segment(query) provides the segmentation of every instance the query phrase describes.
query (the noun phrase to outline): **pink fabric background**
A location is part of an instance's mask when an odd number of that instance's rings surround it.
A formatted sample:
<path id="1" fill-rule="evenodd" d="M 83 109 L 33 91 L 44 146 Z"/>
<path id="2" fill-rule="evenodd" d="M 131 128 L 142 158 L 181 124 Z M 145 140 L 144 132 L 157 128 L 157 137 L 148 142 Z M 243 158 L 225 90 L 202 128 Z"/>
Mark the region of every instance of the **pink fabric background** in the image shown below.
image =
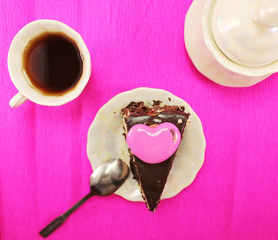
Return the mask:
<path id="1" fill-rule="evenodd" d="M 88 182 L 91 170 L 86 151 L 87 131 L 99 108 L 111 98 L 120 92 L 143 86 L 166 89 L 187 101 L 199 116 L 202 121 L 207 142 L 205 162 L 194 183 L 174 198 L 162 201 L 157 211 L 153 214 L 148 211 L 143 203 L 130 202 L 116 195 L 105 198 L 95 197 L 88 201 L 83 207 L 73 214 L 63 226 L 48 238 L 51 239 L 233 239 L 278 239 L 278 89 L 277 74 L 253 87 L 242 89 L 229 88 L 218 86 L 201 75 L 193 66 L 184 47 L 183 30 L 185 16 L 192 0 L 146 0 L 142 1 L 128 0 L 68 0 L 63 1 L 47 0 L 0 0 L 0 37 L 1 63 L 0 80 L 1 84 L 0 105 L 0 232 L 1 240 L 28 239 L 41 239 L 38 233 L 47 223 L 67 209 L 89 191 Z M 28 102 L 16 109 L 11 109 L 8 105 L 9 99 L 17 92 L 9 78 L 6 61 L 9 46 L 15 34 L 28 22 L 43 18 L 57 19 L 77 30 L 83 37 L 91 53 L 93 73 L 88 85 L 78 99 L 61 107 L 47 107 Z"/>

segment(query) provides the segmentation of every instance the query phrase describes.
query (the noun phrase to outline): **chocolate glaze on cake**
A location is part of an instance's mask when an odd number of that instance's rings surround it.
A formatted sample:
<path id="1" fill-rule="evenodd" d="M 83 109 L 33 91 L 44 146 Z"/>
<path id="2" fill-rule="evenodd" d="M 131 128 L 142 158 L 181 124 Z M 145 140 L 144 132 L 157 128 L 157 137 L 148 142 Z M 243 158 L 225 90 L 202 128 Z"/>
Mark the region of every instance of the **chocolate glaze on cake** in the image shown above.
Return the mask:
<path id="1" fill-rule="evenodd" d="M 123 116 L 125 133 L 127 134 L 131 127 L 137 124 L 144 124 L 148 126 L 155 126 L 165 122 L 169 122 L 176 125 L 182 135 L 190 114 L 184 112 L 184 106 L 160 106 L 161 101 L 154 101 L 153 106 L 145 106 L 143 102 L 132 102 L 125 108 L 123 108 L 121 112 Z M 151 164 L 143 161 L 131 153 L 130 167 L 135 179 L 138 181 L 141 191 L 143 197 L 149 210 L 153 212 L 157 207 L 171 168 L 176 153 L 161 163 Z"/>

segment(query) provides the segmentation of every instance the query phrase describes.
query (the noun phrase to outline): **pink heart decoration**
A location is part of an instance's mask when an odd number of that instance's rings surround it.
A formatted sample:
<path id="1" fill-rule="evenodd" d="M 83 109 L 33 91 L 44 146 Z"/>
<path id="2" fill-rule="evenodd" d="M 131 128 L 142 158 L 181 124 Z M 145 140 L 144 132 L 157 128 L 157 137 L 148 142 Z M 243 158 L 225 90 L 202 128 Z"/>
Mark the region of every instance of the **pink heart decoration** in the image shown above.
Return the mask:
<path id="1" fill-rule="evenodd" d="M 150 127 L 146 125 L 140 124 L 134 125 L 129 131 L 126 138 L 127 143 L 132 153 L 143 161 L 149 163 L 153 163 L 151 164 L 158 163 L 164 161 L 170 157 L 177 149 L 180 143 L 181 139 L 181 135 L 179 130 L 174 124 L 166 122 L 158 125 L 154 127 Z"/>

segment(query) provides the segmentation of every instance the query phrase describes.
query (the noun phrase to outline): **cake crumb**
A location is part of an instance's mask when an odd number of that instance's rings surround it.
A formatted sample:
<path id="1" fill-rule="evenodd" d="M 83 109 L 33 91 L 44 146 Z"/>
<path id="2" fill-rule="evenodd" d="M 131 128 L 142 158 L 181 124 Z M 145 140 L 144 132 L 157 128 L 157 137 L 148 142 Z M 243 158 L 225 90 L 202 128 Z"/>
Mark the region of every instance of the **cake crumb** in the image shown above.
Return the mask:
<path id="1" fill-rule="evenodd" d="M 168 98 L 168 99 L 171 103 L 171 98 L 169 97 Z"/>
<path id="2" fill-rule="evenodd" d="M 182 119 L 178 119 L 178 123 L 177 121 L 178 124 L 182 124 L 183 120 L 182 122 Z"/>
<path id="3" fill-rule="evenodd" d="M 157 100 L 153 100 L 153 106 L 159 106 L 162 102 L 163 101 Z"/>
<path id="4" fill-rule="evenodd" d="M 183 106 L 179 106 L 180 111 L 184 111 L 183 112 L 185 111 L 185 107 Z"/>

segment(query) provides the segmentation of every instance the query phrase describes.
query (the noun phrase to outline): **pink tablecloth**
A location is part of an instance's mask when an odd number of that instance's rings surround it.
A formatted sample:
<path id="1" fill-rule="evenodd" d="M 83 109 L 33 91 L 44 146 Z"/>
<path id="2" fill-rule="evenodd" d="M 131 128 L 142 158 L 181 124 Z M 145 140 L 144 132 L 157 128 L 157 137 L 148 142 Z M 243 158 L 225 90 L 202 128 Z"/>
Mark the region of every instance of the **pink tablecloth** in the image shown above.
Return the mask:
<path id="1" fill-rule="evenodd" d="M 116 195 L 105 198 L 96 197 L 91 199 L 80 209 L 58 230 L 48 239 L 233 239 L 278 239 L 278 83 L 276 74 L 254 87 L 242 89 L 229 88 L 218 86 L 201 75 L 193 66 L 184 47 L 183 30 L 185 15 L 192 1 L 188 0 L 147 0 L 141 1 L 125 0 L 64 0 L 28 0 L 24 1 L 12 0 L 0 0 L 0 11 L 1 86 L 0 105 L 0 232 L 1 240 L 19 240 L 41 239 L 37 232 L 54 218 L 67 209 L 89 191 L 88 182 L 91 170 L 86 151 L 87 131 L 99 108 L 112 97 L 120 92 L 143 86 L 166 89 L 187 101 L 201 118 L 207 141 L 205 162 L 194 183 L 174 198 L 163 200 L 157 211 L 153 214 L 147 211 L 143 203 L 130 202 Z M 93 73 L 88 85 L 78 99 L 61 107 L 47 107 L 28 102 L 16 109 L 11 109 L 8 105 L 9 99 L 17 92 L 9 78 L 6 61 L 9 45 L 16 33 L 28 22 L 43 18 L 57 19 L 77 30 L 83 37 L 91 53 Z"/>

